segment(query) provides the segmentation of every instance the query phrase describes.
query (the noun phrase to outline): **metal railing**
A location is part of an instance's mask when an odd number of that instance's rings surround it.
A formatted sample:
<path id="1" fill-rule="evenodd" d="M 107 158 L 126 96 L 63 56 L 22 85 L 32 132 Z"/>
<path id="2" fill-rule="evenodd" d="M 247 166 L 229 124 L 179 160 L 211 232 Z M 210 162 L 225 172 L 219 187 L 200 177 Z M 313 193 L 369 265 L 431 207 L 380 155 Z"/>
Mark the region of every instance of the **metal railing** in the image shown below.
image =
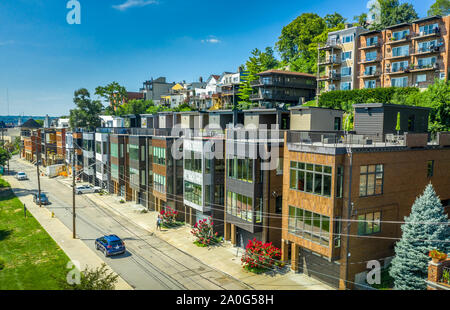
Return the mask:
<path id="1" fill-rule="evenodd" d="M 353 131 L 347 134 L 343 131 L 335 132 L 319 132 L 297 131 L 290 131 L 287 135 L 287 143 L 291 144 L 308 145 L 321 146 L 344 147 L 349 145 L 358 146 L 405 146 L 405 135 L 400 135 L 389 134 L 383 135 L 373 135 L 355 134 Z"/>

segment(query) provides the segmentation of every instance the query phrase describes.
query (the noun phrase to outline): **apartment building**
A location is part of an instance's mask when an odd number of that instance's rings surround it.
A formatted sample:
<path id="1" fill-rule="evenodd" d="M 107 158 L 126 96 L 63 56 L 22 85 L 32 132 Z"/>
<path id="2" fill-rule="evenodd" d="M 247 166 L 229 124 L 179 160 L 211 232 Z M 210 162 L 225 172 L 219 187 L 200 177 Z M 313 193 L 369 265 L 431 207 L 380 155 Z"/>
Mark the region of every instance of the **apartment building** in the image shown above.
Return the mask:
<path id="1" fill-rule="evenodd" d="M 340 90 L 348 90 L 360 88 L 357 79 L 359 73 L 359 67 L 357 62 L 358 50 L 358 37 L 367 30 L 361 27 L 351 27 L 351 24 L 347 24 L 345 29 L 332 32 L 329 33 L 327 41 L 318 45 L 318 58 L 317 91 L 318 94 L 323 91 Z"/>
<path id="2" fill-rule="evenodd" d="M 127 152 L 128 144 L 128 135 L 129 131 L 127 129 L 116 128 L 118 129 L 114 129 L 110 137 L 110 187 L 109 191 L 124 198 L 127 201 L 131 200 L 131 190 L 129 186 L 129 153 Z"/>
<path id="3" fill-rule="evenodd" d="M 206 82 L 206 86 L 201 88 L 195 88 L 195 92 L 194 96 L 190 98 L 190 104 L 194 106 L 200 110 L 207 110 L 213 107 L 216 102 L 217 104 L 220 97 L 217 95 L 220 93 L 221 89 L 219 85 L 220 75 L 211 75 Z"/>
<path id="4" fill-rule="evenodd" d="M 290 260 L 293 269 L 319 279 L 337 288 L 364 288 L 367 271 L 366 262 L 372 260 L 379 260 L 383 268 L 388 266 L 393 255 L 395 242 L 401 237 L 401 222 L 409 213 L 416 197 L 422 193 L 428 183 L 432 183 L 444 206 L 448 209 L 450 198 L 450 180 L 447 175 L 450 168 L 450 133 L 439 133 L 437 141 L 429 142 L 428 133 L 417 133 L 406 132 L 398 136 L 387 132 L 378 142 L 376 134 L 367 134 L 367 128 L 373 127 L 375 120 L 368 122 L 362 117 L 357 117 L 359 105 L 355 105 L 356 134 L 345 135 L 341 132 L 333 133 L 289 131 L 285 138 L 283 192 L 283 209 L 282 260 Z M 423 118 L 421 122 L 428 124 L 428 118 Z M 384 121 L 378 118 L 381 128 Z M 418 113 L 424 113 L 419 108 Z"/>
<path id="5" fill-rule="evenodd" d="M 42 126 L 32 119 L 29 119 L 24 123 L 20 126 L 21 134 L 20 132 L 21 140 L 21 157 L 30 162 L 36 162 L 40 155 L 41 151 L 41 136 L 40 131 Z"/>
<path id="6" fill-rule="evenodd" d="M 76 179 L 81 178 L 81 174 L 83 170 L 83 133 L 77 130 L 69 132 L 66 132 L 66 139 L 65 137 L 66 145 L 66 159 L 65 161 L 68 167 L 67 171 L 71 174 L 73 173 L 73 167 L 75 167 Z"/>
<path id="7" fill-rule="evenodd" d="M 110 140 L 111 128 L 98 128 L 95 133 L 95 185 L 100 187 L 106 190 L 109 190 L 109 185 L 110 181 L 109 177 L 110 175 L 109 171 L 110 163 Z"/>
<path id="8" fill-rule="evenodd" d="M 224 151 L 224 135 L 222 130 L 199 133 L 194 133 L 183 138 L 183 159 L 184 163 L 183 168 L 184 191 L 183 196 L 186 213 L 192 216 L 187 222 L 192 225 L 201 220 L 206 219 L 211 216 L 214 220 L 214 230 L 223 236 L 224 228 L 223 220 L 224 216 L 224 186 L 225 174 Z"/>
<path id="9" fill-rule="evenodd" d="M 283 133 L 278 130 L 263 130 L 240 128 L 228 128 L 226 132 L 225 158 L 226 166 L 225 192 L 224 233 L 225 240 L 230 240 L 233 245 L 243 248 L 247 245 L 248 241 L 255 238 L 264 242 L 272 242 L 276 246 L 280 247 L 281 235 L 282 185 L 282 161 L 278 160 L 283 157 Z"/>
<path id="10" fill-rule="evenodd" d="M 159 78 L 146 81 L 143 83 L 143 87 L 140 90 L 141 94 L 142 93 L 145 100 L 152 100 L 156 104 L 160 104 L 161 102 L 161 96 L 168 94 L 169 94 L 170 90 L 175 84 L 176 83 L 169 83 L 166 81 L 166 77 L 159 77 Z"/>
<path id="11" fill-rule="evenodd" d="M 316 77 L 310 74 L 279 70 L 269 70 L 258 74 L 259 79 L 251 82 L 251 86 L 255 92 L 250 97 L 250 101 L 257 103 L 259 107 L 272 108 L 282 107 L 287 104 L 292 105 L 297 105 L 313 99 L 315 97 L 316 85 Z"/>
<path id="12" fill-rule="evenodd" d="M 247 73 L 242 71 L 242 67 L 239 67 L 237 72 L 233 73 L 229 73 L 227 72 L 223 73 L 219 80 L 218 84 L 221 88 L 221 100 L 220 105 L 216 108 L 221 109 L 231 109 L 236 106 L 240 99 L 238 95 L 239 91 L 239 87 L 241 80 L 242 76 Z"/>
<path id="13" fill-rule="evenodd" d="M 96 175 L 96 167 L 95 144 L 95 132 L 82 132 L 83 140 L 83 165 L 82 180 L 93 184 L 95 183 Z"/>
<path id="14" fill-rule="evenodd" d="M 370 31 L 363 33 L 359 36 L 358 61 L 360 73 L 358 79 L 359 88 L 371 88 L 396 86 L 400 87 L 413 86 L 426 89 L 436 78 L 448 80 L 449 45 L 450 16 L 443 17 L 439 16 L 431 16 L 416 20 L 411 23 L 404 23 L 391 26 L 381 31 Z"/>

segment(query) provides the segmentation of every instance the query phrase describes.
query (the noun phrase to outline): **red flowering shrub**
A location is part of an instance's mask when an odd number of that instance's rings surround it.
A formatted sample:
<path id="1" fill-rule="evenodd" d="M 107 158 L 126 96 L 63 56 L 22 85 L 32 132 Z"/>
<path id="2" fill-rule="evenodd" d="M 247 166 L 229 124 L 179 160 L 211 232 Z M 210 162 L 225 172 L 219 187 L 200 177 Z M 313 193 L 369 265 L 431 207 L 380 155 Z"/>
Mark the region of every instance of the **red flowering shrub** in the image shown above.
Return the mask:
<path id="1" fill-rule="evenodd" d="M 160 215 L 161 213 L 162 219 L 162 224 L 168 226 L 173 225 L 176 221 L 176 216 L 178 215 L 178 211 L 176 211 L 169 207 L 164 208 L 166 209 L 161 210 Z"/>
<path id="2" fill-rule="evenodd" d="M 261 272 L 271 268 L 275 265 L 276 266 L 280 266 L 281 250 L 272 245 L 272 243 L 267 243 L 263 244 L 261 241 L 257 241 L 255 237 L 255 239 L 249 241 L 246 247 L 246 251 L 243 255 L 241 259 L 242 264 L 244 269 L 251 271 L 257 272 Z"/>
<path id="3" fill-rule="evenodd" d="M 191 230 L 191 234 L 195 236 L 197 239 L 194 243 L 198 244 L 196 245 L 208 246 L 215 243 L 219 242 L 218 233 L 214 233 L 213 231 L 213 227 L 214 223 L 211 217 L 207 218 L 209 219 L 200 220 L 195 224 L 193 229 Z"/>

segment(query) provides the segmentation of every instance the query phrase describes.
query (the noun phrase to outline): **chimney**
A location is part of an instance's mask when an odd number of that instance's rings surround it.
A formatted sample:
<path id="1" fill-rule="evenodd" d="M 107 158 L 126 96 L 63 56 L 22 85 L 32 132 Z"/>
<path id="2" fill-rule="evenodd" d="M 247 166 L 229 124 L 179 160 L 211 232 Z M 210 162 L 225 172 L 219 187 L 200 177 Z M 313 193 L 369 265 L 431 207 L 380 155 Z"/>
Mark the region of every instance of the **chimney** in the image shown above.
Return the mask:
<path id="1" fill-rule="evenodd" d="M 200 84 L 201 83 L 203 83 L 203 78 L 201 76 L 199 79 Z"/>

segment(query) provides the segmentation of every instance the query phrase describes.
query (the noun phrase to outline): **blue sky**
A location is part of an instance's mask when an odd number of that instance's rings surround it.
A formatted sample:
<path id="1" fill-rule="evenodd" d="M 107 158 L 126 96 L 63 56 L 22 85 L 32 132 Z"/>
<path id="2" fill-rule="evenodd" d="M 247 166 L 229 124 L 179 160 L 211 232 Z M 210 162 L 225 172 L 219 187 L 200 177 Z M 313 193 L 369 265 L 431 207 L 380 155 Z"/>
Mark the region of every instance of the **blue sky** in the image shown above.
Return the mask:
<path id="1" fill-rule="evenodd" d="M 74 106 L 72 100 L 74 90 L 85 86 L 92 94 L 96 86 L 116 81 L 123 85 L 130 91 L 138 91 L 143 81 L 153 77 L 166 76 L 169 81 L 190 81 L 227 71 L 233 71 L 248 58 L 250 51 L 256 47 L 261 49 L 275 44 L 282 28 L 303 12 L 313 12 L 322 16 L 337 11 L 351 21 L 353 16 L 366 11 L 367 1 L 359 0 L 277 0 L 228 0 L 224 1 L 206 0 L 81 0 L 81 25 L 69 25 L 66 21 L 66 16 L 69 11 L 66 7 L 67 0 L 1 0 L 0 8 L 0 115 L 7 115 L 6 90 L 9 89 L 9 111 L 11 115 L 24 114 L 57 116 L 67 115 Z M 420 17 L 424 16 L 434 0 L 415 0 L 414 5 Z"/>

